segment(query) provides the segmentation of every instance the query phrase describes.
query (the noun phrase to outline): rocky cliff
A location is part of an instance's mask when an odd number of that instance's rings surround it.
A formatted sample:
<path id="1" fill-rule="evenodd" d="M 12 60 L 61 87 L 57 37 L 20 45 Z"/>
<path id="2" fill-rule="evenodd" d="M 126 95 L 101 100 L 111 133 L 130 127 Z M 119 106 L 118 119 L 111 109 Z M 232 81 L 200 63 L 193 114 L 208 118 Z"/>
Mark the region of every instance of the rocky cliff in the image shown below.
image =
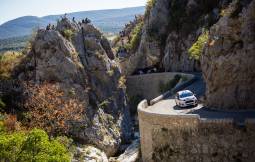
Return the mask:
<path id="1" fill-rule="evenodd" d="M 63 93 L 63 97 L 66 101 L 71 98 L 80 101 L 83 109 L 82 120 L 76 121 L 75 119 L 69 118 L 68 124 L 67 133 L 82 143 L 91 144 L 96 146 L 106 152 L 108 156 L 115 155 L 121 144 L 129 141 L 131 134 L 131 122 L 129 116 L 129 112 L 126 101 L 125 90 L 123 86 L 123 78 L 117 65 L 113 60 L 114 56 L 108 41 L 93 25 L 86 23 L 78 23 L 69 21 L 66 17 L 58 22 L 57 27 L 50 27 L 46 30 L 40 29 L 37 33 L 30 52 L 16 71 L 16 75 L 20 81 L 28 82 L 32 84 L 32 88 L 38 86 L 48 83 L 58 86 Z M 28 99 L 34 95 L 31 91 L 26 92 Z M 28 104 L 28 108 L 32 106 Z"/>
<path id="2" fill-rule="evenodd" d="M 148 5 L 144 20 L 144 24 L 138 50 L 128 58 L 128 63 L 125 64 L 125 67 L 130 69 L 128 75 L 137 69 L 155 66 L 164 71 L 181 71 L 185 72 L 192 71 L 200 71 L 200 64 L 199 59 L 194 59 L 190 57 L 188 51 L 202 33 L 212 25 L 217 22 L 220 17 L 220 11 L 228 6 L 229 1 L 225 0 L 224 1 L 218 0 L 214 1 L 192 0 L 183 0 L 179 1 L 175 0 L 150 0 Z"/>
<path id="3" fill-rule="evenodd" d="M 226 10 L 222 11 L 223 15 L 217 23 L 210 28 L 209 40 L 201 59 L 201 63 L 203 72 L 207 87 L 206 97 L 207 105 L 213 107 L 221 109 L 254 109 L 255 107 L 254 93 L 255 85 L 255 72 L 254 68 L 255 56 L 255 4 L 254 0 L 249 0 L 243 1 L 233 1 Z"/>
<path id="4" fill-rule="evenodd" d="M 127 57 L 120 61 L 120 65 L 126 75 L 133 74 L 135 71 L 148 68 L 157 69 L 156 71 L 178 71 L 189 72 L 202 70 L 207 86 L 207 90 L 206 94 L 208 106 L 223 109 L 238 109 L 243 108 L 250 109 L 255 107 L 253 94 L 254 80 L 254 72 L 252 64 L 254 61 L 254 2 L 251 0 L 217 0 L 213 1 L 195 0 L 149 0 L 144 17 L 143 27 L 139 36 L 138 48 L 131 50 Z"/>

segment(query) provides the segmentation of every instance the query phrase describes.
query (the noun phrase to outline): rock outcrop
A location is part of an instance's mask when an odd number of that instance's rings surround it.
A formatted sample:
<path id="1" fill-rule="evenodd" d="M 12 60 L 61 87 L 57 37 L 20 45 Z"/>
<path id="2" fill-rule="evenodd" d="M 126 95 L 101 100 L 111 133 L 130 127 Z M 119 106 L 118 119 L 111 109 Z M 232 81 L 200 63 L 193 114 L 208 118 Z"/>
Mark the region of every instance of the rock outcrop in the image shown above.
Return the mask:
<path id="1" fill-rule="evenodd" d="M 85 146 L 83 147 L 78 147 L 73 159 L 72 162 L 108 162 L 108 159 L 105 153 L 98 149 L 92 146 Z"/>
<path id="2" fill-rule="evenodd" d="M 164 71 L 178 71 L 185 72 L 200 71 L 200 62 L 190 57 L 188 53 L 189 48 L 194 44 L 205 29 L 217 22 L 220 17 L 220 11 L 228 5 L 229 1 L 225 0 L 208 1 L 198 0 L 184 0 L 180 1 L 172 0 L 154 0 L 153 6 L 150 9 L 145 16 L 141 39 L 138 50 L 129 57 L 125 63 L 123 69 L 128 69 L 127 74 L 132 74 L 135 70 L 150 67 L 156 67 Z"/>
<path id="3" fill-rule="evenodd" d="M 140 155 L 140 141 L 138 140 L 134 140 L 136 141 L 133 141 L 131 145 L 126 149 L 124 153 L 119 156 L 116 161 L 117 162 L 135 162 L 139 161 Z"/>
<path id="4" fill-rule="evenodd" d="M 67 18 L 63 18 L 57 25 L 56 29 L 52 29 L 48 30 L 40 29 L 37 34 L 32 44 L 32 48 L 23 63 L 22 69 L 20 68 L 16 75 L 21 80 L 35 83 L 37 85 L 47 82 L 54 84 L 60 84 L 60 88 L 64 91 L 67 99 L 71 96 L 79 100 L 83 103 L 84 111 L 84 120 L 79 122 L 66 121 L 70 123 L 67 133 L 82 143 L 94 145 L 104 151 L 109 156 L 114 155 L 121 144 L 129 141 L 131 134 L 131 122 L 129 116 L 129 112 L 126 101 L 125 89 L 120 86 L 121 73 L 117 65 L 113 60 L 114 56 L 108 41 L 92 24 L 70 22 Z"/>
<path id="5" fill-rule="evenodd" d="M 136 57 L 135 59 L 134 54 L 138 47 L 139 43 L 140 40 L 137 39 L 141 37 L 141 33 L 134 33 L 135 29 L 136 30 L 140 31 L 143 25 L 144 17 L 140 15 L 137 15 L 134 20 L 129 22 L 130 23 L 126 24 L 123 30 L 119 32 L 119 35 L 113 40 L 112 45 L 117 59 L 115 60 L 119 63 L 122 74 L 126 75 L 130 75 L 134 70 L 137 67 L 132 65 L 132 64 L 136 62 Z M 136 41 L 134 41 L 136 38 L 138 42 L 134 43 Z"/>
<path id="6" fill-rule="evenodd" d="M 254 71 L 255 53 L 255 0 L 249 1 L 234 1 L 229 5 L 228 9 L 224 11 L 224 15 L 216 24 L 211 27 L 210 32 L 209 42 L 201 59 L 202 68 L 207 87 L 206 100 L 208 106 L 220 109 L 254 109 L 255 107 L 254 93 L 255 85 L 255 69 Z"/>

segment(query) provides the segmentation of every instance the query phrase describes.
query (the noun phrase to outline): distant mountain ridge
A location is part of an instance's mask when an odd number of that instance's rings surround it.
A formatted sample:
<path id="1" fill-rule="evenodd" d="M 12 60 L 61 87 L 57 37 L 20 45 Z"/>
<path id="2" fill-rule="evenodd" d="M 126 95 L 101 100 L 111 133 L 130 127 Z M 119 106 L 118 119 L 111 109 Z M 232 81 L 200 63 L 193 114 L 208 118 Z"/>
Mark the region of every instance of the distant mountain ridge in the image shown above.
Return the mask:
<path id="1" fill-rule="evenodd" d="M 78 21 L 87 17 L 92 20 L 92 23 L 104 32 L 109 33 L 116 33 L 124 27 L 125 23 L 126 23 L 134 19 L 134 16 L 139 14 L 143 14 L 145 10 L 145 6 L 141 6 L 139 7 L 135 7 L 119 9 L 96 10 L 92 11 L 85 11 L 69 13 L 67 15 L 68 18 L 76 17 L 74 19 Z M 14 19 L 7 22 L 1 25 L 0 26 L 0 39 L 3 39 L 22 36 L 29 35 L 32 33 L 33 29 L 40 27 L 44 27 L 49 23 L 54 24 L 63 14 L 61 15 L 51 15 L 42 17 L 30 16 L 25 16 Z"/>

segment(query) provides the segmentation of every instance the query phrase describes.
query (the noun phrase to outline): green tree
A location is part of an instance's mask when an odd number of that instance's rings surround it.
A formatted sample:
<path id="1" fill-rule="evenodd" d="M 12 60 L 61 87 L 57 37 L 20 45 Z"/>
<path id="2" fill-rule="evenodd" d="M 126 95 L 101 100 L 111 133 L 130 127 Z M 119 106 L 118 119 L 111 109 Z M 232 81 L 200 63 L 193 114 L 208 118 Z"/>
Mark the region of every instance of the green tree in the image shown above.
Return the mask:
<path id="1" fill-rule="evenodd" d="M 55 139 L 50 140 L 46 132 L 42 130 L 38 129 L 34 129 L 28 133 L 18 132 L 11 134 L 6 134 L 4 133 L 0 134 L 0 159 L 4 161 L 17 162 L 66 162 L 70 161 L 70 155 L 68 151 L 65 147 L 64 145 L 63 145 Z"/>
<path id="2" fill-rule="evenodd" d="M 22 150 L 22 146 L 24 141 L 25 141 L 25 134 L 23 133 L 18 133 L 6 134 L 2 132 L 1 131 L 0 138 L 0 159 L 3 161 L 7 161 L 14 162 L 18 160 L 20 151 Z"/>

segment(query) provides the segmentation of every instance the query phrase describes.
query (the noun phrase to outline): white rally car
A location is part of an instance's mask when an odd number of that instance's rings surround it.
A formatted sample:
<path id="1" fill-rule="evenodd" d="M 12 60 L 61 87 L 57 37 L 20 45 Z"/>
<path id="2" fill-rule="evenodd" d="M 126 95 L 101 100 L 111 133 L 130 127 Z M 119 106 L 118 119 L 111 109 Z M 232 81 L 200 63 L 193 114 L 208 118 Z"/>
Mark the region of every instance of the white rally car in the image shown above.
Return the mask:
<path id="1" fill-rule="evenodd" d="M 176 96 L 175 97 L 175 101 L 177 106 L 182 107 L 193 106 L 197 106 L 198 104 L 197 98 L 195 96 L 190 90 L 185 90 L 177 92 Z"/>

